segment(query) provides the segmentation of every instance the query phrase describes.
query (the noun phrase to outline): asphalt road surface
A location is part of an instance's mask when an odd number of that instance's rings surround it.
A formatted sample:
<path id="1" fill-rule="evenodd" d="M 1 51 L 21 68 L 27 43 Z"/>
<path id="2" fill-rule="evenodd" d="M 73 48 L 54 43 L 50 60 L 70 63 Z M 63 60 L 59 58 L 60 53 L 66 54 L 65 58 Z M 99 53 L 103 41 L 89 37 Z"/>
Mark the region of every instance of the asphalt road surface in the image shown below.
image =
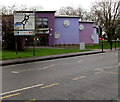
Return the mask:
<path id="1" fill-rule="evenodd" d="M 26 100 L 23 102 L 34 102 L 37 100 L 118 100 L 118 68 L 120 64 L 118 61 L 118 51 L 112 51 L 110 52 L 104 53 L 91 55 L 87 55 L 74 57 L 65 58 L 36 62 L 23 64 L 13 65 L 6 66 L 2 67 L 2 91 L 0 99 L 5 100 Z"/>

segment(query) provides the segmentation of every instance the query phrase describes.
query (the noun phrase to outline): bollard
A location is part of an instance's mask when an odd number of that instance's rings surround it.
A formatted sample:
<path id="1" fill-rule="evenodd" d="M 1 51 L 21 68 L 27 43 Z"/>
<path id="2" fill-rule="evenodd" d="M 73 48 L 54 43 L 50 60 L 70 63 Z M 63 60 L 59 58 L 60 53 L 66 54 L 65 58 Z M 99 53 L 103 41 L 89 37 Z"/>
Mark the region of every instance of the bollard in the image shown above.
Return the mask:
<path id="1" fill-rule="evenodd" d="M 82 42 L 80 44 L 80 50 L 85 50 L 85 44 L 86 43 Z"/>

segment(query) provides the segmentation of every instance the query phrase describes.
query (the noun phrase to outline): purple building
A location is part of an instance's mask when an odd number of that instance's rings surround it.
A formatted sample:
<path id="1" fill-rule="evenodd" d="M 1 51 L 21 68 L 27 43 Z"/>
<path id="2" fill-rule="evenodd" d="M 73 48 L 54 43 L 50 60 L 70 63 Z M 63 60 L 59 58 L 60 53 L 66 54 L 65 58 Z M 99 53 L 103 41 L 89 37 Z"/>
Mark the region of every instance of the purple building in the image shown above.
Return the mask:
<path id="1" fill-rule="evenodd" d="M 79 42 L 84 42 L 86 44 L 97 44 L 99 43 L 98 36 L 96 32 L 96 28 L 94 26 L 94 22 L 82 22 L 84 21 L 79 22 L 79 17 L 73 16 L 58 16 L 56 17 L 55 18 L 55 41 L 54 45 L 60 45 L 67 44 L 65 45 L 71 44 L 78 45 L 81 43 Z"/>
<path id="2" fill-rule="evenodd" d="M 79 33 L 79 17 L 71 16 L 56 16 L 55 19 L 55 43 L 53 44 L 58 45 L 62 44 L 60 45 L 67 44 L 73 44 L 78 45 L 80 43 L 79 38 L 80 38 Z"/>
<path id="3" fill-rule="evenodd" d="M 36 11 L 35 13 L 36 19 L 35 23 L 36 21 L 36 31 L 37 39 L 37 43 L 39 43 L 39 45 L 43 45 L 50 46 L 54 44 L 54 39 L 55 25 L 55 16 L 54 15 L 55 11 Z"/>
<path id="4" fill-rule="evenodd" d="M 96 28 L 94 26 L 94 22 L 92 22 L 88 21 L 88 22 L 81 21 L 79 22 L 80 26 L 79 24 L 80 34 L 80 42 L 84 42 L 86 44 L 95 44 L 99 43 L 98 38 L 98 36 L 96 32 Z"/>
<path id="5" fill-rule="evenodd" d="M 35 11 L 35 32 L 37 40 L 37 45 L 49 46 L 60 45 L 78 45 L 81 43 L 79 42 L 84 42 L 86 44 L 95 44 L 99 43 L 98 39 L 98 35 L 96 33 L 96 28 L 93 26 L 94 22 L 79 22 L 79 17 L 77 16 L 56 16 L 55 18 L 55 11 Z M 31 36 L 30 36 L 26 39 L 26 42 L 32 42 L 33 40 L 32 38 L 32 41 L 28 40 L 29 37 L 31 40 Z M 30 12 L 34 12 L 32 11 L 27 11 Z M 25 12 L 27 12 L 26 10 Z"/>

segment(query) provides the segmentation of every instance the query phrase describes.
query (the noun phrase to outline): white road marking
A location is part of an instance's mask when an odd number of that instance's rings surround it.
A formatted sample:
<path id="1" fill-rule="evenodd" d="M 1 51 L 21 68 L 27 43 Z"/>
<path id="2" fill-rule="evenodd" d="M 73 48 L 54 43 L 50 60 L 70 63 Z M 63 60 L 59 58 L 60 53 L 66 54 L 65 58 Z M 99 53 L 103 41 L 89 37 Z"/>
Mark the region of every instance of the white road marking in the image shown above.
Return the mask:
<path id="1" fill-rule="evenodd" d="M 13 93 L 23 91 L 25 90 L 34 88 L 39 87 L 45 85 L 43 84 L 39 84 L 31 86 L 18 89 L 6 92 L 0 94 L 0 96 Z"/>
<path id="2" fill-rule="evenodd" d="M 12 71 L 11 73 L 17 74 L 21 72 L 31 71 L 36 70 L 40 70 L 49 68 L 55 66 L 55 64 L 54 64 L 41 68 L 34 68 L 36 69 L 32 68 L 34 69 L 21 70 Z"/>
<path id="3" fill-rule="evenodd" d="M 117 68 L 120 66 L 120 62 L 118 65 L 114 66 L 105 67 L 97 68 L 96 68 L 92 70 L 97 70 L 102 71 L 106 69 Z"/>
<path id="4" fill-rule="evenodd" d="M 18 74 L 20 72 L 16 71 L 12 71 L 11 73 Z"/>
<path id="5" fill-rule="evenodd" d="M 78 60 L 80 61 L 70 62 L 59 64 L 55 64 L 57 65 L 61 65 L 72 64 L 79 63 L 83 61 L 84 60 Z"/>
<path id="6" fill-rule="evenodd" d="M 71 80 L 77 80 L 82 79 L 88 76 L 81 76 L 73 79 Z"/>
<path id="7" fill-rule="evenodd" d="M 96 68 L 92 70 L 100 71 L 103 71 L 103 69 L 101 68 Z"/>
<path id="8" fill-rule="evenodd" d="M 32 62 L 33 64 L 37 63 L 35 64 L 39 63 L 38 64 L 42 62 L 42 63 L 55 62 L 53 61 L 57 62 L 55 61 L 61 61 L 67 59 L 65 60 L 69 60 L 70 58 L 62 58 L 60 59 L 55 59 L 43 61 L 40 61 Z M 29 63 L 24 63 L 12 65 L 4 66 L 1 67 L 7 68 L 13 68 L 17 66 L 28 65 L 26 64 L 31 64 L 31 62 Z M 77 56 L 75 57 L 71 57 L 72 60 L 73 59 L 75 59 L 81 57 L 79 58 L 84 57 L 86 56 Z M 12 67 L 12 66 L 13 66 L 14 67 Z"/>
<path id="9" fill-rule="evenodd" d="M 76 61 L 79 63 L 83 61 L 84 60 L 78 60 L 80 61 Z"/>
<path id="10" fill-rule="evenodd" d="M 47 69 L 49 67 L 43 67 L 45 68 L 41 68 L 43 69 Z"/>
<path id="11" fill-rule="evenodd" d="M 54 64 L 47 66 L 41 69 L 45 69 L 55 66 L 55 64 Z"/>

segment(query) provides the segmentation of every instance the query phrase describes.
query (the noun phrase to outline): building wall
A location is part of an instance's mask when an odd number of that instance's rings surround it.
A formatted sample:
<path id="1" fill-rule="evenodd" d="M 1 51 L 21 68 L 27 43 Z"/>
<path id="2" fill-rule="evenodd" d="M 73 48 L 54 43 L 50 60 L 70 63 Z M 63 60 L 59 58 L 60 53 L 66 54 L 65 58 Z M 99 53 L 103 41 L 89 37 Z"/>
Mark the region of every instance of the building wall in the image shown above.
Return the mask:
<path id="1" fill-rule="evenodd" d="M 84 27 L 84 29 L 82 30 L 80 30 L 80 42 L 84 42 L 86 44 L 94 44 L 94 40 L 92 39 L 92 35 L 94 35 L 94 33 L 93 22 L 80 22 L 80 25 L 81 23 Z"/>
<path id="2" fill-rule="evenodd" d="M 68 17 L 70 18 L 64 17 L 56 17 L 55 20 L 55 32 L 58 32 L 60 35 L 61 36 L 57 39 L 55 39 L 55 44 L 54 42 L 55 45 L 64 44 L 79 44 L 80 43 L 79 38 L 79 18 L 75 18 L 71 17 L 72 18 Z M 70 22 L 70 26 L 64 26 L 64 20 L 69 20 Z"/>
<path id="3" fill-rule="evenodd" d="M 51 12 L 53 13 L 49 12 L 45 13 L 46 12 L 38 12 L 37 14 L 36 12 L 36 17 L 47 17 L 48 19 L 49 35 L 48 33 L 49 39 L 49 43 L 48 43 L 50 46 L 54 44 L 54 39 L 55 25 L 55 18 L 54 13 L 56 12 Z"/>

